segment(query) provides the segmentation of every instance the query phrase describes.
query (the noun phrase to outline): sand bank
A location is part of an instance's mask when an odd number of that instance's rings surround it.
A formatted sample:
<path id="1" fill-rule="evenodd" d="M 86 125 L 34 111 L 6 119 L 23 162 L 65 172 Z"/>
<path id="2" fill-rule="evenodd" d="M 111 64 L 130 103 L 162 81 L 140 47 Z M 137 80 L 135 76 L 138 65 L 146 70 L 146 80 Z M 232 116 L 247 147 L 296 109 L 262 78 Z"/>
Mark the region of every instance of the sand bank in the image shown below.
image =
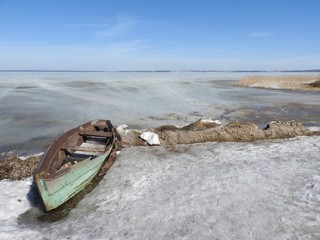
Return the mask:
<path id="1" fill-rule="evenodd" d="M 247 76 L 238 81 L 235 85 L 237 86 L 252 87 L 264 88 L 281 89 L 298 90 L 305 91 L 320 91 L 320 75 L 287 75 L 283 76 Z"/>

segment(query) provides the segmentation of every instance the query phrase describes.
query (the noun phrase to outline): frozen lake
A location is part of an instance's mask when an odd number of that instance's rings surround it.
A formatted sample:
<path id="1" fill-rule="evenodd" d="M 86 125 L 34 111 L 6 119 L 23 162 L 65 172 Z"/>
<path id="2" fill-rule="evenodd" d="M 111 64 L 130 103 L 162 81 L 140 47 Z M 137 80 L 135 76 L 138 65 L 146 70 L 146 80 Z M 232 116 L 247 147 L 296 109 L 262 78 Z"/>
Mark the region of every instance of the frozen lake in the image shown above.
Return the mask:
<path id="1" fill-rule="evenodd" d="M 37 211 L 27 200 L 31 179 L 20 181 L 0 181 L 0 239 L 244 239 L 320 239 L 320 137 L 298 137 L 292 139 L 265 141 L 250 143 L 211 143 L 165 147 L 125 147 L 117 158 L 115 163 L 97 187 L 83 199 L 67 218 L 55 223 L 43 223 L 36 220 Z M 232 83 L 248 73 L 190 73 L 183 72 L 167 73 L 8 73 L 1 72 L 0 77 L 0 153 L 12 150 L 23 155 L 43 151 L 53 139 L 66 130 L 91 119 L 100 118 L 110 119 L 115 126 L 125 123 L 132 128 L 146 128 L 169 124 L 181 125 L 203 118 L 219 119 L 223 122 L 234 120 L 251 121 L 257 124 L 265 124 L 271 120 L 299 120 L 308 126 L 320 126 L 320 94 L 276 90 L 236 88 Z"/>
<path id="2" fill-rule="evenodd" d="M 233 86 L 234 81 L 239 80 L 242 76 L 254 73 L 181 72 L 162 72 L 158 73 L 148 72 L 42 72 L 0 72 L 0 134 L 6 138 L 0 138 L 0 152 L 16 150 L 18 154 L 26 154 L 44 150 L 53 139 L 67 130 L 84 122 L 97 118 L 110 119 L 114 125 L 126 124 L 133 128 L 142 128 L 155 127 L 165 124 L 174 124 L 183 125 L 202 118 L 210 118 L 225 121 L 237 120 L 244 121 L 251 121 L 257 124 L 264 124 L 272 120 L 299 120 L 308 126 L 320 126 L 320 98 L 318 93 L 300 93 L 289 91 L 241 88 Z"/>
<path id="3" fill-rule="evenodd" d="M 320 239 L 320 137 L 300 137 L 286 140 L 260 141 L 253 143 L 212 143 L 174 146 L 170 148 L 158 147 L 132 147 L 124 149 L 117 159 L 114 165 L 95 189 L 83 199 L 67 218 L 55 223 L 43 223 L 35 221 L 35 214 L 26 198 L 31 180 L 13 182 L 1 181 L 0 186 L 3 190 L 0 201 L 0 225 L 1 239 L 246 239 Z"/>

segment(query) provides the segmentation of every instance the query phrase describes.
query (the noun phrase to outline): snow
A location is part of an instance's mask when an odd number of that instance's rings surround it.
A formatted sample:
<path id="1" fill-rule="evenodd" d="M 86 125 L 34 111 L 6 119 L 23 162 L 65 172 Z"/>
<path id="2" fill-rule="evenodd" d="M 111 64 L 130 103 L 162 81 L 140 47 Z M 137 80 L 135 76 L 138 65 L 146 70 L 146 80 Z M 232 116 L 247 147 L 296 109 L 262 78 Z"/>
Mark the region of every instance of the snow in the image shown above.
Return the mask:
<path id="1" fill-rule="evenodd" d="M 215 123 L 221 125 L 222 124 L 220 120 L 213 120 L 209 118 L 205 119 L 201 119 L 200 121 L 203 123 Z"/>
<path id="2" fill-rule="evenodd" d="M 307 127 L 307 129 L 309 129 L 311 131 L 320 131 L 320 127 L 314 126 L 310 126 L 312 127 Z"/>
<path id="3" fill-rule="evenodd" d="M 145 140 L 148 144 L 152 146 L 153 145 L 160 145 L 159 136 L 155 133 L 154 132 L 146 131 L 147 132 L 143 132 L 140 136 L 141 139 Z"/>
<path id="4" fill-rule="evenodd" d="M 253 88 L 241 88 L 233 86 L 234 80 L 238 80 L 249 73 L 187 72 L 150 73 L 114 72 L 89 73 L 37 72 L 30 73 L 22 72 L 8 73 L 0 72 L 0 93 L 1 102 L 0 113 L 0 134 L 5 137 L 0 138 L 0 152 L 8 152 L 15 149 L 15 154 L 22 155 L 28 155 L 43 151 L 51 142 L 66 131 L 85 122 L 95 119 L 110 119 L 113 125 L 117 126 L 127 122 L 131 129 L 150 129 L 165 125 L 183 126 L 203 118 L 219 119 L 223 122 L 238 121 L 253 121 L 257 124 L 264 124 L 274 119 L 289 120 L 298 118 L 307 125 L 319 126 L 320 99 L 318 94 L 300 93 L 289 91 L 276 91 Z"/>
<path id="5" fill-rule="evenodd" d="M 179 145 L 167 147 L 158 146 L 150 147 L 125 147 L 114 164 L 97 187 L 83 199 L 68 217 L 58 222 L 49 224 L 36 222 L 35 218 L 36 212 L 29 204 L 27 198 L 31 179 L 12 182 L 0 180 L 0 188 L 4 190 L 0 197 L 0 239 L 320 239 L 320 137 L 314 136 L 282 140 L 262 141 L 251 143 L 210 143 L 190 145 Z"/>
<path id="6" fill-rule="evenodd" d="M 44 152 L 41 152 L 36 154 L 25 156 L 19 156 L 20 161 L 21 160 L 25 160 L 30 157 L 36 157 L 40 156 L 44 154 Z"/>
<path id="7" fill-rule="evenodd" d="M 34 237 L 37 239 L 37 236 L 40 236 L 38 232 L 35 232 L 31 229 L 26 229 L 22 228 L 17 224 L 17 220 L 20 214 L 22 214 L 31 208 L 30 204 L 27 198 L 28 193 L 31 185 L 32 178 L 21 181 L 8 181 L 4 180 L 0 181 L 1 194 L 0 197 L 0 240 L 25 239 L 30 239 Z"/>
<path id="8" fill-rule="evenodd" d="M 140 147 L 125 147 L 99 185 L 81 201 L 68 217 L 58 222 L 49 224 L 36 221 L 39 210 L 29 204 L 30 190 L 31 179 L 20 181 L 0 181 L 0 239 L 193 239 L 320 239 L 320 137 L 301 137 L 287 140 L 261 141 L 252 143 L 211 143 L 191 145 Z M 2 152 L 19 154 L 25 156 L 42 151 L 58 136 L 70 129 L 93 118 L 110 119 L 115 126 L 124 123 L 130 123 L 130 129 L 150 129 L 164 125 L 184 126 L 202 118 L 220 119 L 223 124 L 232 121 L 251 121 L 257 124 L 264 124 L 276 119 L 291 120 L 297 118 L 313 130 L 319 130 L 319 96 L 315 94 L 233 87 L 233 81 L 248 73 L 131 73 L 16 73 L 0 73 L 1 88 L 0 133 L 6 138 L 0 138 L 0 148 Z M 117 128 L 123 135 L 130 134 L 129 126 L 123 125 Z"/>
<path id="9" fill-rule="evenodd" d="M 129 125 L 124 124 L 120 125 L 116 128 L 117 130 L 120 135 L 125 135 L 129 130 L 128 131 L 128 126 Z"/>
<path id="10" fill-rule="evenodd" d="M 17 216 L 25 211 L 30 207 L 26 195 L 28 191 L 31 184 L 31 179 L 27 179 L 29 180 L 19 181 L 13 181 L 15 182 L 7 181 L 5 180 L 1 181 L 1 188 L 2 190 L 1 195 L 2 199 L 0 202 L 0 209 L 4 209 L 7 211 L 4 211 L 0 212 L 0 219 L 3 220 L 8 220 L 12 218 Z"/>
<path id="11" fill-rule="evenodd" d="M 257 87 L 268 88 L 277 89 L 281 89 L 281 86 L 278 84 L 270 82 L 262 82 L 260 83 L 250 84 L 249 87 Z"/>

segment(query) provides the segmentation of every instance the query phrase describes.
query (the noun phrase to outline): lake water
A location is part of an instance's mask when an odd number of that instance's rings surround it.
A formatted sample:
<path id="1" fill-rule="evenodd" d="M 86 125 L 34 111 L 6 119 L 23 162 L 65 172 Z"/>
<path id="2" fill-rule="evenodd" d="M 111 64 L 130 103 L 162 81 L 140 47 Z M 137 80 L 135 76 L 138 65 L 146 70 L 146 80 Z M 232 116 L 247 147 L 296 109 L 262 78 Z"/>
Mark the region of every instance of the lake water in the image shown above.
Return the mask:
<path id="1" fill-rule="evenodd" d="M 224 122 L 235 120 L 242 121 L 251 121 L 257 124 L 264 124 L 272 120 L 300 120 L 307 126 L 320 126 L 320 97 L 318 93 L 305 93 L 289 91 L 244 88 L 232 86 L 234 82 L 244 76 L 252 73 L 196 72 L 0 72 L 0 152 L 15 150 L 17 154 L 26 154 L 44 150 L 52 140 L 65 131 L 82 123 L 96 118 L 110 119 L 114 125 L 126 124 L 133 128 L 144 128 L 155 127 L 165 124 L 173 124 L 182 125 L 203 118 L 219 119 Z"/>

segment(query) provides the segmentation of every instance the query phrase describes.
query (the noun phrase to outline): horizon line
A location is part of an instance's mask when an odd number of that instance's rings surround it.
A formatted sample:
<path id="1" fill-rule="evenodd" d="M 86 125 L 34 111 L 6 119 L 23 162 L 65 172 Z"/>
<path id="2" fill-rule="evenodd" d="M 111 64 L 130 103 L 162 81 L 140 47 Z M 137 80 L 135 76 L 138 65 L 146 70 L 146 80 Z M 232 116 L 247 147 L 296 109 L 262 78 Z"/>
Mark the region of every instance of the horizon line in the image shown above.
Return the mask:
<path id="1" fill-rule="evenodd" d="M 159 73 L 164 72 L 162 73 L 169 72 L 240 72 L 238 73 L 245 72 L 320 72 L 320 69 L 305 69 L 303 70 L 299 69 L 295 69 L 275 70 L 191 70 L 193 69 L 185 70 L 60 70 L 58 69 L 54 70 L 50 70 L 24 69 L 15 69 L 11 70 L 5 69 L 4 70 L 0 70 L 0 72 L 142 72 L 140 73 L 147 72 L 145 73 L 152 72 L 157 72 Z"/>

